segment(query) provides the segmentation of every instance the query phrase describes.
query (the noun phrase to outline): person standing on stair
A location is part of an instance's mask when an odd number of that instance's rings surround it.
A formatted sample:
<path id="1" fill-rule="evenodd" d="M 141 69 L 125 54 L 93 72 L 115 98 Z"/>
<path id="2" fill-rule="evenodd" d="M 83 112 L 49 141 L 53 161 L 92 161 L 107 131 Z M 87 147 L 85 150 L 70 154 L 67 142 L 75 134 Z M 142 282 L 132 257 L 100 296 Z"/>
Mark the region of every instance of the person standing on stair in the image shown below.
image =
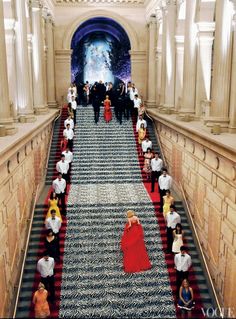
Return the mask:
<path id="1" fill-rule="evenodd" d="M 181 246 L 180 251 L 180 253 L 176 254 L 174 260 L 175 267 L 176 271 L 176 279 L 177 291 L 177 295 L 179 295 L 179 289 L 184 279 L 188 279 L 189 274 L 189 270 L 192 264 L 191 256 L 188 253 L 187 255 L 187 250 L 185 246 Z"/>
<path id="2" fill-rule="evenodd" d="M 63 135 L 67 141 L 67 145 L 70 149 L 72 152 L 73 147 L 73 143 L 74 133 L 72 129 L 70 128 L 70 124 L 68 124 L 67 123 L 66 128 L 65 130 L 64 128 Z"/>
<path id="3" fill-rule="evenodd" d="M 172 253 L 173 236 L 173 232 L 176 228 L 176 226 L 179 222 L 181 225 L 181 220 L 180 215 L 176 212 L 175 207 L 174 205 L 170 205 L 170 212 L 167 214 L 166 219 L 166 223 L 167 229 L 166 227 L 167 237 L 167 249 L 166 253 Z"/>
<path id="4" fill-rule="evenodd" d="M 151 142 L 147 136 L 146 135 L 146 139 L 143 141 L 142 142 L 142 149 L 143 153 L 146 153 L 148 149 L 148 148 L 152 150 L 152 140 Z"/>
<path id="5" fill-rule="evenodd" d="M 70 124 L 70 128 L 73 129 L 74 129 L 74 121 L 71 116 L 72 115 L 68 115 L 67 119 L 64 121 L 64 126 L 66 129 L 66 125 L 69 124 Z"/>
<path id="6" fill-rule="evenodd" d="M 155 181 L 159 179 L 163 165 L 163 161 L 160 157 L 159 159 L 159 155 L 156 151 L 155 156 L 151 161 L 151 170 L 152 168 L 151 177 L 151 192 L 154 192 L 155 186 Z"/>
<path id="7" fill-rule="evenodd" d="M 58 173 L 58 177 L 54 180 L 53 181 L 52 186 L 57 196 L 60 201 L 61 205 L 61 213 L 64 215 L 66 215 L 65 202 L 65 197 L 66 183 L 65 179 L 62 178 L 62 174 L 60 173 Z"/>
<path id="8" fill-rule="evenodd" d="M 72 96 L 72 98 L 71 107 L 73 112 L 74 118 L 74 125 L 76 125 L 76 115 L 77 103 L 75 97 L 76 96 Z M 73 129 L 72 126 L 71 129 Z"/>
<path id="9" fill-rule="evenodd" d="M 172 183 L 172 178 L 171 176 L 167 174 L 167 169 L 163 168 L 162 170 L 162 174 L 159 178 L 158 181 L 160 196 L 160 212 L 162 212 L 163 208 L 163 198 L 166 194 L 166 191 L 171 189 Z"/>
<path id="10" fill-rule="evenodd" d="M 140 128 L 142 123 L 143 125 L 144 123 L 145 130 L 147 128 L 147 124 L 146 120 L 144 120 L 142 115 L 140 115 L 137 121 L 136 126 L 136 131 L 137 133 Z"/>
<path id="11" fill-rule="evenodd" d="M 50 310 L 49 305 L 47 299 L 48 295 L 48 291 L 45 288 L 44 284 L 41 282 L 40 282 L 37 290 L 34 294 L 33 298 L 34 310 L 35 314 L 35 318 L 48 318 L 50 315 Z"/>
<path id="12" fill-rule="evenodd" d="M 107 95 L 105 100 L 104 101 L 104 118 L 106 122 L 106 123 L 110 122 L 112 118 L 111 103 L 111 102 L 108 95 Z"/>
<path id="13" fill-rule="evenodd" d="M 37 266 L 37 270 L 40 274 L 41 276 L 41 280 L 40 280 L 44 285 L 46 289 L 49 293 L 49 299 L 51 303 L 54 303 L 55 297 L 55 288 L 54 275 L 54 271 L 55 263 L 54 258 L 50 257 L 49 256 L 48 252 L 44 252 L 44 254 L 42 258 L 38 260 Z"/>
<path id="14" fill-rule="evenodd" d="M 56 168 L 57 172 L 62 174 L 62 178 L 66 180 L 67 184 L 68 183 L 70 182 L 69 177 L 69 163 L 65 160 L 65 156 L 62 152 L 61 156 L 61 160 L 56 163 Z"/>
<path id="15" fill-rule="evenodd" d="M 56 237 L 57 246 L 57 250 L 59 253 L 59 243 L 60 241 L 59 234 L 61 226 L 61 222 L 60 218 L 56 216 L 56 212 L 57 211 L 53 210 L 51 212 L 51 217 L 47 218 L 45 224 L 45 226 L 47 230 L 51 229 L 52 230 L 55 237 Z"/>

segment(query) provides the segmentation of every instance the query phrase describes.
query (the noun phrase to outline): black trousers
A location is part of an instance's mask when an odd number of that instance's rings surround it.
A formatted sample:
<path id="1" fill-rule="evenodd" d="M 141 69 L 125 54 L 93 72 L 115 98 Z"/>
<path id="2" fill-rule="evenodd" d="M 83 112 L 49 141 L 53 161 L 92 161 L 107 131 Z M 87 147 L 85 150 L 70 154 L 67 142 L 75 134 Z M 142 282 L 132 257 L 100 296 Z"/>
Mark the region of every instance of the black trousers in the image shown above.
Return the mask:
<path id="1" fill-rule="evenodd" d="M 160 199 L 160 212 L 164 211 L 163 210 L 163 203 L 164 205 L 163 196 L 167 195 L 166 194 L 166 191 L 168 190 L 164 189 L 160 189 L 159 187 Z"/>
<path id="2" fill-rule="evenodd" d="M 63 172 L 62 177 L 62 178 L 66 180 L 66 183 L 70 183 L 70 180 L 69 169 L 67 174 L 64 174 Z"/>
<path id="3" fill-rule="evenodd" d="M 188 279 L 189 273 L 188 271 L 180 271 L 176 270 L 176 280 L 177 292 L 178 295 L 180 287 L 181 286 L 184 279 Z"/>
<path id="4" fill-rule="evenodd" d="M 67 141 L 67 145 L 69 148 L 71 152 L 73 149 L 73 139 L 68 139 Z"/>
<path id="5" fill-rule="evenodd" d="M 167 227 L 166 232 L 167 230 L 167 249 L 170 253 L 172 251 L 173 237 L 173 230 L 175 230 L 170 227 Z"/>
<path id="6" fill-rule="evenodd" d="M 71 109 L 73 110 L 74 120 L 73 118 L 74 122 L 74 126 L 76 123 L 76 109 Z"/>
<path id="7" fill-rule="evenodd" d="M 157 179 L 157 182 L 160 175 L 161 175 L 161 171 L 152 171 L 151 174 L 151 191 L 154 192 L 155 186 L 155 182 Z"/>
<path id="8" fill-rule="evenodd" d="M 49 293 L 49 298 L 52 303 L 54 302 L 55 298 L 55 282 L 54 275 L 46 277 L 41 277 L 41 282 L 44 284 L 46 289 Z"/>
<path id="9" fill-rule="evenodd" d="M 100 107 L 94 107 L 94 119 L 95 123 L 98 123 L 100 115 Z"/>
<path id="10" fill-rule="evenodd" d="M 60 202 L 62 211 L 60 212 L 64 215 L 66 215 L 65 200 L 65 193 L 59 193 L 61 194 L 57 194 L 57 196 Z"/>

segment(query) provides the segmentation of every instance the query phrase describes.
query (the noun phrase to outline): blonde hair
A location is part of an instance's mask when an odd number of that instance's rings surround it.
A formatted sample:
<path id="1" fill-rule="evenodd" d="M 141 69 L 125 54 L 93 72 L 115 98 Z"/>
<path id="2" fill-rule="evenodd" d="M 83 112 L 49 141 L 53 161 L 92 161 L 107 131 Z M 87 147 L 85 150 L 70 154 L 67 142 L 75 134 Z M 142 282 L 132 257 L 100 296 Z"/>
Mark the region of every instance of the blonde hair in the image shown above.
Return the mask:
<path id="1" fill-rule="evenodd" d="M 45 289 L 45 286 L 41 281 L 38 286 L 38 289 L 42 289 L 41 288 Z"/>
<path id="2" fill-rule="evenodd" d="M 135 216 L 135 212 L 132 210 L 128 210 L 127 213 L 127 217 L 130 218 L 134 216 Z"/>

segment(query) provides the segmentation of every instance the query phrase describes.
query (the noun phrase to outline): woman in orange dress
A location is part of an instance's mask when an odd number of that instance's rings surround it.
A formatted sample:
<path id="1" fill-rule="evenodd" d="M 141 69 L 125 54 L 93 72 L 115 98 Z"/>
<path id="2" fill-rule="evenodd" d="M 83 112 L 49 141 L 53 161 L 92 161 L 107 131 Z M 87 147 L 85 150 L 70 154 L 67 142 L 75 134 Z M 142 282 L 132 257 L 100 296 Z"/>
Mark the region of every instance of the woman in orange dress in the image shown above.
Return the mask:
<path id="1" fill-rule="evenodd" d="M 110 121 L 111 121 L 112 117 L 111 104 L 111 102 L 108 95 L 106 95 L 106 99 L 104 101 L 104 118 L 107 123 Z"/>
<path id="2" fill-rule="evenodd" d="M 144 240 L 144 236 L 143 229 L 138 218 L 133 211 L 129 210 L 127 213 L 128 221 L 125 226 L 124 232 L 121 241 L 121 247 L 123 254 L 123 264 L 124 272 L 131 273 L 139 272 L 147 270 L 151 268 L 151 263 L 150 263 Z"/>
<path id="3" fill-rule="evenodd" d="M 34 293 L 33 299 L 35 315 L 35 318 L 48 318 L 50 315 L 50 310 L 49 305 L 47 299 L 48 293 L 46 289 L 45 288 L 44 284 L 40 282 L 38 286 L 38 290 Z"/>

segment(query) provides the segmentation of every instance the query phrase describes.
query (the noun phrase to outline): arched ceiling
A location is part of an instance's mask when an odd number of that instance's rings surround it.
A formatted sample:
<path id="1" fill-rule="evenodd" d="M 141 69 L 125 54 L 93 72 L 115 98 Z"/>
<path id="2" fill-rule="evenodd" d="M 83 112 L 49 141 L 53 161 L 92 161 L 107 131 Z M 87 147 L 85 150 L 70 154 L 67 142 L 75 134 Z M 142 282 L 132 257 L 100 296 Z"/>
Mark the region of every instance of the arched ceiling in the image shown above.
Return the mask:
<path id="1" fill-rule="evenodd" d="M 112 36 L 118 41 L 121 43 L 130 43 L 129 39 L 125 31 L 120 24 L 119 24 L 115 21 L 111 19 L 103 17 L 96 17 L 98 18 L 93 18 L 86 21 L 80 25 L 74 34 L 72 39 L 71 46 L 72 49 L 84 38 L 91 34 L 95 32 L 103 32 L 108 34 Z"/>

